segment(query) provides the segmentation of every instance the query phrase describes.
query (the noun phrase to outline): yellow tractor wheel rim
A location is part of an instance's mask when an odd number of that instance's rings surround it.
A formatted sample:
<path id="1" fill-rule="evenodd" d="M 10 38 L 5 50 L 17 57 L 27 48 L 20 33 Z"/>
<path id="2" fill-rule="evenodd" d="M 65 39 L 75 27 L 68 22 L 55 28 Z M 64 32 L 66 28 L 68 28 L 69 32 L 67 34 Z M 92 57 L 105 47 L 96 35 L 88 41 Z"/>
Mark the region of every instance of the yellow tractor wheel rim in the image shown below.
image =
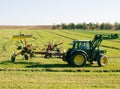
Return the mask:
<path id="1" fill-rule="evenodd" d="M 106 65 L 107 63 L 107 58 L 106 57 L 102 57 L 101 60 L 101 64 Z"/>
<path id="2" fill-rule="evenodd" d="M 82 65 L 84 62 L 84 56 L 80 55 L 76 55 L 74 59 L 74 63 L 77 65 Z"/>

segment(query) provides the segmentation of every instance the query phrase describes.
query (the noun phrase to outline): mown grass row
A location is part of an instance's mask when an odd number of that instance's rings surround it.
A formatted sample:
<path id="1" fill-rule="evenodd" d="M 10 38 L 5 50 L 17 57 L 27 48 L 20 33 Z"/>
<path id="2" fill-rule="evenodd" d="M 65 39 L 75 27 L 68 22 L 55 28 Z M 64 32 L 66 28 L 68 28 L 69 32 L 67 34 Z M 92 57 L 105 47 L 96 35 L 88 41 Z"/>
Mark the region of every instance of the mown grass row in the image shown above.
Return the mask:
<path id="1" fill-rule="evenodd" d="M 49 59 L 45 59 L 40 56 L 36 57 L 32 59 L 27 60 L 23 60 L 21 56 L 16 58 L 16 62 L 14 63 L 11 62 L 9 58 L 9 61 L 4 60 L 1 62 L 0 63 L 0 71 L 32 71 L 47 72 L 120 72 L 120 64 L 119 66 L 120 61 L 119 58 L 109 58 L 109 62 L 107 66 L 103 67 L 98 67 L 97 63 L 95 63 L 92 65 L 91 66 L 88 62 L 84 67 L 73 67 L 69 65 L 65 62 L 60 59 L 53 58 Z"/>
<path id="2" fill-rule="evenodd" d="M 23 71 L 7 71 L 5 72 L 1 72 L 0 75 L 0 88 L 3 89 L 111 89 L 116 88 L 114 89 L 119 89 L 120 85 L 120 79 L 119 81 L 120 75 L 119 77 L 120 73 L 102 73 L 96 73 L 88 72 L 90 73 L 81 72 L 73 73 L 75 72 L 68 73 L 70 72 L 41 72 L 33 72 L 27 71 L 29 72 Z"/>

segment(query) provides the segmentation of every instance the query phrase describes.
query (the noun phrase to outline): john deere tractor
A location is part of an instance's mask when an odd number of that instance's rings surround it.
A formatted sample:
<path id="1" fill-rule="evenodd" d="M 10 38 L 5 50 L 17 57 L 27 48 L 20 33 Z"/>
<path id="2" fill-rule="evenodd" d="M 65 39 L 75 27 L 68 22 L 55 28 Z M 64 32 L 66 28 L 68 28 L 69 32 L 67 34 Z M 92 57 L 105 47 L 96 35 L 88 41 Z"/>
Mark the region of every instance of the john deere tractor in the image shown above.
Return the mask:
<path id="1" fill-rule="evenodd" d="M 118 38 L 118 34 L 110 34 L 106 35 L 102 34 L 98 34 L 92 39 L 94 40 L 74 40 L 72 43 L 72 48 L 69 48 L 65 55 L 63 56 L 63 60 L 65 61 L 72 66 L 78 66 L 76 67 L 83 66 L 85 65 L 87 61 L 91 63 L 89 64 L 93 64 L 94 60 L 95 61 L 97 62 L 99 66 L 103 66 L 107 65 L 108 61 L 108 57 L 105 55 L 106 51 L 107 50 L 101 50 L 99 47 L 102 41 L 102 40 L 107 39 L 114 39 Z"/>

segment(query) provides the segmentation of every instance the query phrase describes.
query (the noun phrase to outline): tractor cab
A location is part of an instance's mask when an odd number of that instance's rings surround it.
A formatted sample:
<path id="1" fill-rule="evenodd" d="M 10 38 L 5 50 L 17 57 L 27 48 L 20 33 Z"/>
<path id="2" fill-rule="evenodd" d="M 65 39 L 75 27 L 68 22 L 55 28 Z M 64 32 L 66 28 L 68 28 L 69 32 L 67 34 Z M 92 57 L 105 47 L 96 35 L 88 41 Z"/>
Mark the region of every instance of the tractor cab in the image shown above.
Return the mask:
<path id="1" fill-rule="evenodd" d="M 73 45 L 72 49 L 76 49 L 85 50 L 90 50 L 91 48 L 90 47 L 91 41 L 89 40 L 75 40 L 74 42 L 73 40 Z"/>

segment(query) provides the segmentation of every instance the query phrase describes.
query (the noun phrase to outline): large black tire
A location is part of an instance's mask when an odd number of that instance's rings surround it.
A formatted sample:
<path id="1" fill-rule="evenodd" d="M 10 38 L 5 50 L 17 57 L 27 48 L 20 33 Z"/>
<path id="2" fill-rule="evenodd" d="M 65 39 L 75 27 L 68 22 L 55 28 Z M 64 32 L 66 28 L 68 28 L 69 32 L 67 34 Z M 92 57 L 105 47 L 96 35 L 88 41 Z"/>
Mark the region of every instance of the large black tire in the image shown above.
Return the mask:
<path id="1" fill-rule="evenodd" d="M 69 59 L 68 55 L 63 54 L 62 59 L 64 60 L 62 61 L 66 61 L 69 65 L 71 65 L 70 61 L 70 57 Z"/>
<path id="2" fill-rule="evenodd" d="M 72 66 L 79 67 L 84 66 L 86 64 L 87 58 L 85 54 L 81 52 L 76 52 L 78 53 L 73 53 L 75 54 L 71 55 L 70 63 Z"/>
<path id="3" fill-rule="evenodd" d="M 71 60 L 67 60 L 67 63 L 70 65 L 72 65 L 70 61 Z"/>
<path id="4" fill-rule="evenodd" d="M 30 59 L 29 58 L 27 54 L 24 54 L 24 59 L 26 60 Z"/>
<path id="5" fill-rule="evenodd" d="M 108 63 L 108 57 L 105 55 L 99 55 L 97 60 L 98 66 L 106 66 Z"/>
<path id="6" fill-rule="evenodd" d="M 11 57 L 11 61 L 14 62 L 15 62 L 15 55 L 12 55 Z"/>

